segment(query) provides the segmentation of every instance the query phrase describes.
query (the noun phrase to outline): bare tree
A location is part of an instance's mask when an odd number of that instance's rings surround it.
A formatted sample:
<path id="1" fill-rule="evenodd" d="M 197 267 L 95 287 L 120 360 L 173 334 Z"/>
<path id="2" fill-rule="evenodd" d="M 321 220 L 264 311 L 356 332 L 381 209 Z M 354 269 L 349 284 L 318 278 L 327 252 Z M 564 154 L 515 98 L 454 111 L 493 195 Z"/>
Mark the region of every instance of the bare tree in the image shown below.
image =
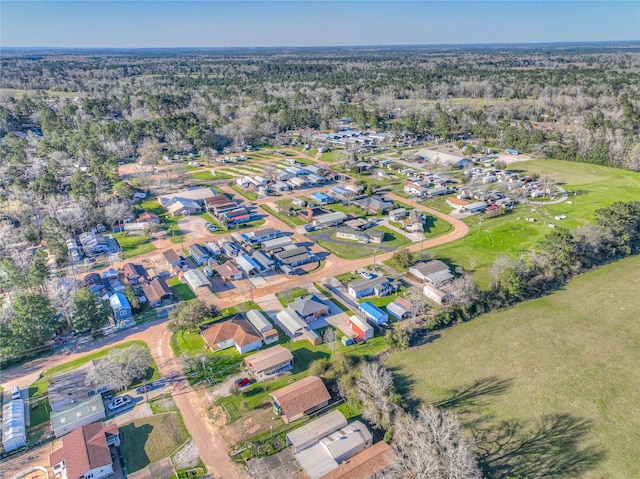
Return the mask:
<path id="1" fill-rule="evenodd" d="M 325 330 L 322 337 L 324 343 L 330 346 L 331 350 L 331 355 L 333 355 L 335 347 L 335 345 L 338 340 L 338 336 L 335 330 L 331 327 L 329 327 L 325 329 Z"/>
<path id="2" fill-rule="evenodd" d="M 126 203 L 114 200 L 105 206 L 104 213 L 107 220 L 110 224 L 122 223 L 125 220 L 131 218 L 132 214 L 130 207 Z"/>
<path id="3" fill-rule="evenodd" d="M 152 358 L 149 349 L 145 347 L 137 345 L 133 345 L 126 348 L 114 349 L 110 351 L 105 359 L 98 361 L 94 368 L 90 369 L 86 379 L 89 384 L 96 385 L 108 385 L 116 390 L 121 390 L 127 388 L 136 379 L 142 379 L 152 362 Z"/>
<path id="4" fill-rule="evenodd" d="M 364 364 L 361 369 L 361 376 L 357 383 L 358 397 L 363 405 L 362 416 L 371 423 L 374 427 L 388 429 L 392 426 L 394 414 L 398 408 L 397 404 L 399 401 L 393 382 L 393 377 L 391 373 L 377 362 L 369 362 Z"/>
<path id="5" fill-rule="evenodd" d="M 66 321 L 68 326 L 72 328 L 72 319 L 74 308 L 76 295 L 78 288 L 77 282 L 73 279 L 70 280 L 60 278 L 50 280 L 46 285 L 47 295 L 52 305 L 58 314 L 62 315 Z"/>
<path id="6" fill-rule="evenodd" d="M 398 460 L 377 475 L 377 479 L 481 479 L 482 475 L 473 452 L 473 445 L 465 439 L 462 427 L 456 416 L 434 408 L 421 408 L 416 416 L 409 413 L 402 413 L 398 415 L 395 428 L 395 448 L 398 455 Z"/>
<path id="7" fill-rule="evenodd" d="M 454 280 L 454 284 L 456 288 L 455 302 L 462 305 L 467 308 L 471 306 L 480 298 L 481 292 L 469 274 L 465 274 L 459 277 Z"/>

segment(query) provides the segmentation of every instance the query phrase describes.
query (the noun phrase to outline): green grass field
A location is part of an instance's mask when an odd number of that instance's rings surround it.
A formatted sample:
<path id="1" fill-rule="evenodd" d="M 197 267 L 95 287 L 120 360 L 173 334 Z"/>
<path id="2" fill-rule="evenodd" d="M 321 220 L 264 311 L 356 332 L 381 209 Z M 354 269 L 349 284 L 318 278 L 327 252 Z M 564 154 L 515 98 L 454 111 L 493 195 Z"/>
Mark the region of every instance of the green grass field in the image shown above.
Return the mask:
<path id="1" fill-rule="evenodd" d="M 279 219 L 293 228 L 306 224 L 306 222 L 297 216 L 291 216 L 284 214 L 280 214 L 271 208 L 265 205 L 260 205 L 260 208 L 269 214 Z M 290 204 L 290 202 L 287 203 Z"/>
<path id="2" fill-rule="evenodd" d="M 139 470 L 172 454 L 185 443 L 189 436 L 187 431 L 179 414 L 175 413 L 167 413 L 142 419 L 138 419 L 119 427 L 122 438 L 122 445 L 121 450 L 129 473 Z"/>
<path id="3" fill-rule="evenodd" d="M 128 235 L 124 232 L 120 233 L 115 233 L 113 236 L 118 242 L 123 252 L 124 258 L 130 259 L 130 258 L 155 251 L 155 247 L 148 236 L 140 234 L 141 235 Z"/>
<path id="4" fill-rule="evenodd" d="M 331 238 L 337 241 L 318 240 L 317 243 L 340 258 L 353 259 L 360 259 L 374 256 L 374 248 L 380 246 L 398 249 L 404 246 L 410 245 L 412 242 L 408 239 L 400 234 L 384 226 L 379 226 L 374 229 L 385 231 L 385 240 L 379 245 L 374 243 L 370 243 L 365 245 L 357 241 L 348 239 L 338 238 L 332 233 Z M 313 239 L 315 234 L 311 233 L 308 238 Z M 377 253 L 383 252 L 379 247 Z"/>
<path id="5" fill-rule="evenodd" d="M 181 282 L 179 278 L 175 277 L 168 280 L 167 283 L 175 293 L 177 297 L 180 301 L 187 301 L 196 298 L 195 294 L 187 284 Z"/>
<path id="6" fill-rule="evenodd" d="M 628 201 L 640 198 L 640 173 L 594 165 L 551 160 L 537 160 L 514 164 L 511 169 L 543 175 L 550 174 L 570 193 L 577 192 L 566 201 L 555 205 L 526 204 L 518 206 L 513 212 L 502 216 L 483 220 L 479 228 L 479 216 L 472 216 L 463 220 L 469 225 L 470 231 L 466 237 L 458 241 L 430 249 L 437 257 L 453 265 L 459 265 L 472 272 L 479 285 L 486 288 L 489 284 L 488 268 L 498 255 L 507 255 L 514 258 L 531 249 L 532 245 L 551 231 L 546 223 L 553 223 L 571 230 L 592 221 L 595 210 L 611 205 L 614 201 Z M 536 218 L 537 222 L 529 223 L 523 219 L 528 216 Z M 555 216 L 566 215 L 568 219 L 561 221 L 555 220 Z M 429 206 L 437 206 L 430 203 L 424 203 Z"/>
<path id="7" fill-rule="evenodd" d="M 620 478 L 640 477 L 640 394 L 640 324 L 637 319 L 640 308 L 640 255 L 599 268 L 574 280 L 562 290 L 543 298 L 526 302 L 515 307 L 483 316 L 440 332 L 432 343 L 393 354 L 385 364 L 397 374 L 401 388 L 414 400 L 409 403 L 433 404 L 458 412 L 470 431 L 476 435 L 484 464 L 493 477 Z"/>

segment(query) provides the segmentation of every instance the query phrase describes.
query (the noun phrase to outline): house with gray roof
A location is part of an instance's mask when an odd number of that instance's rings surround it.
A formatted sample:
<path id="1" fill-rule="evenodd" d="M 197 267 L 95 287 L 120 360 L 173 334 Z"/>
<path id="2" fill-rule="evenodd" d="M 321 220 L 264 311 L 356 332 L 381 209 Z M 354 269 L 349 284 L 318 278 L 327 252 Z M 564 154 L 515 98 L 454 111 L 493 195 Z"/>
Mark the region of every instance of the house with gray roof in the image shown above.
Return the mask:
<path id="1" fill-rule="evenodd" d="M 451 273 L 449 267 L 443 262 L 439 260 L 434 260 L 427 262 L 419 262 L 410 267 L 408 272 L 423 282 L 428 283 L 438 288 L 452 281 L 454 277 Z"/>
<path id="2" fill-rule="evenodd" d="M 311 322 L 318 319 L 323 316 L 328 314 L 329 310 L 328 306 L 313 294 L 312 295 L 302 296 L 297 298 L 288 304 L 289 308 L 296 312 L 298 316 L 306 322 Z"/>

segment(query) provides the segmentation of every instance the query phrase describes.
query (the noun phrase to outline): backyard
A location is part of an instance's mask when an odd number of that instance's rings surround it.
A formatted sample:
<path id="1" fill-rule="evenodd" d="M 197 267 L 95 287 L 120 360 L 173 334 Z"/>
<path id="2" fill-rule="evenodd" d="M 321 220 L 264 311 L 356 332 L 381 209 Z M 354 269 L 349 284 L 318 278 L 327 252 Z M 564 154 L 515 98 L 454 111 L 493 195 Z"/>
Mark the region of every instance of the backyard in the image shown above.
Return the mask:
<path id="1" fill-rule="evenodd" d="M 634 256 L 587 273 L 572 281 L 561 291 L 505 310 L 484 315 L 469 322 L 443 330 L 427 345 L 393 353 L 385 364 L 396 374 L 399 384 L 413 408 L 420 404 L 432 404 L 458 413 L 478 443 L 481 460 L 491 477 L 627 478 L 640 476 L 640 442 L 637 435 L 640 430 L 640 393 L 637 386 L 640 382 L 640 331 L 638 324 L 640 277 L 640 256 Z"/>
<path id="2" fill-rule="evenodd" d="M 162 459 L 168 457 L 180 448 L 189 438 L 188 433 L 179 414 L 175 412 L 169 412 L 140 419 L 138 419 L 119 427 L 122 440 L 121 451 L 129 473 L 134 472 Z"/>
<path id="3" fill-rule="evenodd" d="M 114 233 L 113 238 L 117 240 L 122 250 L 123 259 L 130 259 L 137 256 L 155 251 L 155 247 L 148 236 L 141 233 L 137 234 L 130 234 L 126 232 Z"/>

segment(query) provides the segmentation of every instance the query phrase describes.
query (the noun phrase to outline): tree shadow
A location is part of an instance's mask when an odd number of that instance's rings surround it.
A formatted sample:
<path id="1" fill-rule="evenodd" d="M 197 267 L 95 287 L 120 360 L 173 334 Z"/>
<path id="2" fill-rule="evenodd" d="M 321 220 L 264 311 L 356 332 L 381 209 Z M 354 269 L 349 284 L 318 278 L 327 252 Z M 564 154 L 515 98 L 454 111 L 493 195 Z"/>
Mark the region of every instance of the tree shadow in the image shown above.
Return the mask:
<path id="1" fill-rule="evenodd" d="M 403 399 L 405 404 L 405 409 L 416 412 L 421 405 L 421 401 L 413 395 L 415 380 L 411 379 L 410 377 L 400 373 L 400 369 L 396 367 L 388 367 L 387 365 L 386 369 L 393 373 L 393 382 L 397 392 Z"/>
<path id="2" fill-rule="evenodd" d="M 118 428 L 122 438 L 121 451 L 123 453 L 125 465 L 129 473 L 134 472 L 145 467 L 150 464 L 150 459 L 144 449 L 146 443 L 154 427 L 149 424 L 144 424 L 137 426 L 132 422 Z"/>
<path id="3" fill-rule="evenodd" d="M 471 384 L 460 389 L 456 388 L 448 390 L 446 397 L 442 400 L 432 405 L 441 409 L 455 409 L 457 413 L 464 414 L 472 409 L 482 405 L 491 398 L 506 393 L 512 386 L 513 379 L 503 379 L 493 376 L 480 379 L 475 381 Z"/>
<path id="4" fill-rule="evenodd" d="M 604 450 L 594 446 L 581 447 L 591 427 L 591 422 L 568 414 L 557 414 L 542 417 L 539 422 L 533 423 L 521 422 L 516 420 L 496 422 L 490 418 L 481 418 L 466 426 L 471 430 L 476 443 L 479 462 L 486 475 L 493 478 L 525 477 L 529 479 L 581 477 L 605 458 Z"/>

